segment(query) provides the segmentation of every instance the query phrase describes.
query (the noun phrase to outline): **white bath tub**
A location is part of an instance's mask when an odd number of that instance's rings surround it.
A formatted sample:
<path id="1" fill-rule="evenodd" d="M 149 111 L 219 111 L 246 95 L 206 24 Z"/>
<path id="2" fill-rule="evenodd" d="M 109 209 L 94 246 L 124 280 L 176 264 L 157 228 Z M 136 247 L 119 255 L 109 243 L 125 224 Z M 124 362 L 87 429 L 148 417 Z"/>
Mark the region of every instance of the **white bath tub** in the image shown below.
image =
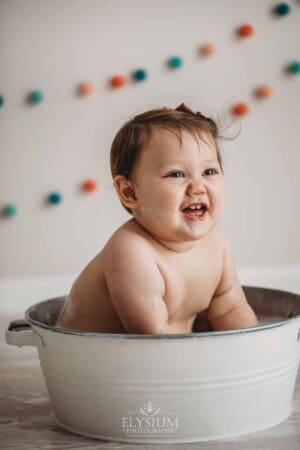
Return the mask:
<path id="1" fill-rule="evenodd" d="M 300 326 L 300 296 L 283 291 L 253 287 L 244 287 L 249 302 L 260 317 L 268 317 L 267 323 L 262 321 L 258 327 L 240 330 L 173 335 L 144 335 L 85 333 L 63 330 L 52 327 L 66 297 L 47 300 L 31 307 L 26 311 L 25 320 L 11 322 L 6 333 L 7 343 L 14 345 L 32 345 L 37 347 L 41 364 L 53 409 L 53 418 L 63 428 L 76 433 L 100 439 L 128 442 L 168 443 L 195 442 L 241 435 L 276 425 L 287 418 L 291 414 L 292 401 L 300 354 L 299 330 Z"/>

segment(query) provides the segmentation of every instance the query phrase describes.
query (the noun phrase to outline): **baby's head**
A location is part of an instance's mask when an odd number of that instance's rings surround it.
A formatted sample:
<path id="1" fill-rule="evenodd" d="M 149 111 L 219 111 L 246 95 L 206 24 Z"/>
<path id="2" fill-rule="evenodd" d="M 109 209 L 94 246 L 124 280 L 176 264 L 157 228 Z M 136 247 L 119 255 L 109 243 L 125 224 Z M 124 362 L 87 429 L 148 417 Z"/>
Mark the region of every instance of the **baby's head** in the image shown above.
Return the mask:
<path id="1" fill-rule="evenodd" d="M 221 215 L 223 208 L 223 198 L 224 190 L 222 161 L 220 151 L 217 144 L 218 128 L 215 122 L 200 113 L 195 113 L 183 104 L 175 109 L 167 108 L 154 109 L 138 115 L 126 122 L 116 135 L 112 143 L 110 157 L 111 171 L 115 187 L 124 208 L 143 226 L 154 234 L 158 232 L 159 226 L 161 236 L 176 239 L 175 228 L 179 239 L 180 220 L 184 220 L 189 229 L 198 230 L 196 235 L 200 237 L 207 233 L 217 221 Z M 174 229 L 170 236 L 170 230 L 164 231 L 163 227 L 168 225 Z M 192 206 L 192 210 L 183 212 L 187 206 Z M 203 203 L 200 211 L 194 210 L 194 202 L 197 209 Z M 208 215 L 211 219 L 204 228 L 204 222 L 208 221 Z M 174 176 L 179 174 L 183 176 Z"/>

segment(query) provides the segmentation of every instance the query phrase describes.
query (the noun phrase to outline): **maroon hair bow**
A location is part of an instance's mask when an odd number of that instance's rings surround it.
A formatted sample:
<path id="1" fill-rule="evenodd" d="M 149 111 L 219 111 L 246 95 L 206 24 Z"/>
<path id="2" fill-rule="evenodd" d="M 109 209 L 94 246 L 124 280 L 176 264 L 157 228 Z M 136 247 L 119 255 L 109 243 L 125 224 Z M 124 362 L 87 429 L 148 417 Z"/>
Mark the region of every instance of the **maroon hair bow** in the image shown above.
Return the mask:
<path id="1" fill-rule="evenodd" d="M 202 117 L 206 120 L 210 120 L 208 118 L 204 116 L 201 112 L 195 112 L 190 109 L 185 103 L 182 103 L 174 109 L 177 111 L 185 112 L 196 116 L 198 116 L 197 115 Z"/>

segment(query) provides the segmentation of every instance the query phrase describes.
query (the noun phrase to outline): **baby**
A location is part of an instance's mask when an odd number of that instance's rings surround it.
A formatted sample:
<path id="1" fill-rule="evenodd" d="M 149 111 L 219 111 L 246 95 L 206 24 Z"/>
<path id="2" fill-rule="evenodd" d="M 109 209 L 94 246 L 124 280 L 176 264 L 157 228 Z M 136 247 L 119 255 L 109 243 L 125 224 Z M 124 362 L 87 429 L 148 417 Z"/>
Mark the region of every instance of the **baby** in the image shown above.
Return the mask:
<path id="1" fill-rule="evenodd" d="M 177 334 L 213 330 L 228 330 L 258 326 L 257 317 L 247 301 L 237 277 L 233 252 L 229 239 L 217 226 L 224 207 L 224 177 L 220 152 L 217 145 L 218 129 L 213 120 L 191 110 L 183 103 L 175 109 L 165 108 L 150 110 L 129 120 L 119 131 L 112 142 L 110 160 L 114 185 L 124 208 L 132 215 L 110 238 L 101 251 L 87 266 L 75 281 L 58 318 L 56 326 L 81 331 L 112 333 L 156 334 Z"/>

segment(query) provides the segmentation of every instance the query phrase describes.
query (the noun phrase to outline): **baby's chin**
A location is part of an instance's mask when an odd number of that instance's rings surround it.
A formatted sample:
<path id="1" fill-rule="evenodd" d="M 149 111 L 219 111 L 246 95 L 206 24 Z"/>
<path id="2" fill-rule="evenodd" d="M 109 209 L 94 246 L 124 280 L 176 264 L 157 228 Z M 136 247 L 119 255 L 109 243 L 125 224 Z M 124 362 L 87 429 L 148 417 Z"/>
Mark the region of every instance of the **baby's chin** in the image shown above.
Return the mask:
<path id="1" fill-rule="evenodd" d="M 198 240 L 203 238 L 209 234 L 211 230 L 215 225 L 215 224 L 208 226 L 203 227 L 203 225 L 198 222 L 194 221 L 196 222 L 190 222 L 188 225 L 188 232 L 184 233 L 186 234 L 186 240 Z"/>
<path id="2" fill-rule="evenodd" d="M 154 235 L 158 237 L 167 241 L 180 243 L 181 242 L 190 242 L 198 240 L 203 238 L 209 234 L 211 230 L 215 225 L 215 223 L 205 223 L 198 221 L 190 221 L 187 223 L 172 224 L 172 222 L 169 223 L 168 226 L 161 226 L 158 228 L 152 230 Z"/>
<path id="3" fill-rule="evenodd" d="M 184 219 L 185 225 L 184 229 L 188 230 L 187 233 L 190 234 L 194 235 L 194 239 L 200 238 L 205 236 L 208 235 L 211 230 L 216 226 L 219 221 L 219 220 L 214 217 L 213 219 L 208 213 L 204 220 L 192 220 Z"/>
<path id="4" fill-rule="evenodd" d="M 206 228 L 204 231 L 203 226 L 203 224 L 201 222 L 197 221 L 189 221 L 188 223 L 188 227 L 193 230 L 200 233 L 204 234 L 208 233 L 207 232 Z"/>
<path id="5" fill-rule="evenodd" d="M 216 221 L 211 218 L 208 213 L 204 220 L 187 220 L 183 214 L 165 215 L 159 216 L 151 215 L 151 217 L 145 217 L 139 213 L 134 216 L 136 222 L 150 234 L 157 239 L 173 242 L 190 241 L 196 240 L 206 236 L 216 224 Z"/>

